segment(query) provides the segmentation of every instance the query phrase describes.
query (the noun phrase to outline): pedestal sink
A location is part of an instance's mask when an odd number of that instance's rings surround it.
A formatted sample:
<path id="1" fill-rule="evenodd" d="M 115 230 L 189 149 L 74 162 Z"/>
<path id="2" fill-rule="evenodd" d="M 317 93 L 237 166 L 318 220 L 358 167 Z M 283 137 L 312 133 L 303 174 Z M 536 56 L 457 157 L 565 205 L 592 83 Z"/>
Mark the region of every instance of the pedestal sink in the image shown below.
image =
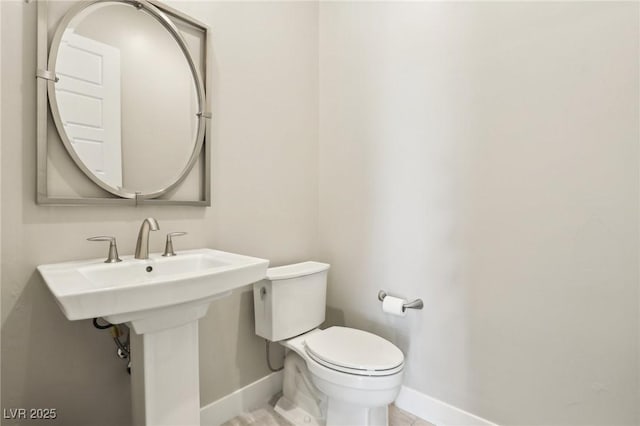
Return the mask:
<path id="1" fill-rule="evenodd" d="M 204 316 L 211 301 L 229 295 L 232 290 L 265 278 L 268 260 L 208 249 L 180 251 L 178 256 L 166 258 L 153 253 L 148 260 L 139 260 L 125 255 L 122 262 L 106 264 L 100 259 L 69 262 L 37 266 L 39 271 L 66 317 L 70 320 L 78 320 L 101 317 L 114 324 L 127 323 L 132 329 L 131 352 L 134 425 L 178 425 L 183 426 L 200 425 L 199 375 L 198 358 L 198 319 Z"/>

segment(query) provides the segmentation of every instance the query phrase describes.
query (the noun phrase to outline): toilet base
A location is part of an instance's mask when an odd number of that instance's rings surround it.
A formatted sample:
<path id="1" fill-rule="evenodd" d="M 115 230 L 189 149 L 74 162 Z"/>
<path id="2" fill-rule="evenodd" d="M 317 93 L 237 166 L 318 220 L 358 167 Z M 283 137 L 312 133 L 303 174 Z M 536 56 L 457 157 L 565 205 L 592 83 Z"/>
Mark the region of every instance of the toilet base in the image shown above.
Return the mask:
<path id="1" fill-rule="evenodd" d="M 359 407 L 352 404 L 345 404 L 337 400 L 333 401 L 330 398 L 327 409 L 327 418 L 326 423 L 321 419 L 315 417 L 283 396 L 278 401 L 275 406 L 275 411 L 279 414 L 286 420 L 296 426 L 352 426 L 356 425 L 379 426 L 388 426 L 388 407 Z"/>
<path id="2" fill-rule="evenodd" d="M 289 350 L 285 358 L 284 370 L 283 395 L 278 401 L 275 407 L 275 411 L 295 426 L 388 426 L 388 403 L 394 400 L 399 389 L 395 385 L 392 389 L 366 390 L 367 399 L 352 389 L 344 389 L 313 375 L 310 371 L 305 360 L 296 352 Z M 327 393 L 322 392 L 322 388 L 326 388 Z M 372 405 L 366 406 L 362 405 L 363 402 Z M 337 398 L 328 395 L 339 396 Z"/>
<path id="3" fill-rule="evenodd" d="M 327 426 L 351 426 L 355 425 L 378 426 L 388 426 L 388 406 L 366 407 L 359 406 L 349 403 L 345 403 L 339 400 L 329 398 L 327 410 Z"/>
<path id="4" fill-rule="evenodd" d="M 293 351 L 289 351 L 285 358 L 284 367 L 283 395 L 278 401 L 274 410 L 287 420 L 297 426 L 325 426 L 326 396 L 317 389 L 310 379 L 310 374 L 303 358 Z"/>
<path id="5" fill-rule="evenodd" d="M 302 408 L 296 405 L 284 396 L 282 396 L 277 402 L 274 408 L 276 412 L 289 422 L 297 426 L 325 426 L 325 423 L 320 419 L 316 418 Z"/>

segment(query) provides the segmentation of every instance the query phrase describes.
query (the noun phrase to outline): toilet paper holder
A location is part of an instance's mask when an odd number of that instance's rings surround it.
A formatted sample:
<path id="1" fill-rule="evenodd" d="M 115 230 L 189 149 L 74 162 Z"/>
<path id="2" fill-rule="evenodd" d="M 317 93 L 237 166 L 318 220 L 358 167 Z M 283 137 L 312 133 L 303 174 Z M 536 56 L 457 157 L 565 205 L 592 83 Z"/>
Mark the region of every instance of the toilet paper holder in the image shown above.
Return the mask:
<path id="1" fill-rule="evenodd" d="M 407 309 L 423 309 L 424 305 L 422 299 L 416 299 L 412 301 L 404 304 L 403 305 L 403 312 Z M 380 290 L 378 293 L 378 299 L 382 302 L 387 295 L 386 291 Z"/>

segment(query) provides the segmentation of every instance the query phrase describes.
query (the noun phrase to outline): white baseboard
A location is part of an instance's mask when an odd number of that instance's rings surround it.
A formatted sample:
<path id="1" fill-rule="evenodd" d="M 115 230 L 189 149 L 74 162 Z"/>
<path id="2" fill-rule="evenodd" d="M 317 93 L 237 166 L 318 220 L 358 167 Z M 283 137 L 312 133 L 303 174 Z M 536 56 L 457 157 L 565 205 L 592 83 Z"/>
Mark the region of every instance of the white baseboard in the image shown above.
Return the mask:
<path id="1" fill-rule="evenodd" d="M 497 426 L 496 424 L 477 416 L 410 388 L 402 386 L 400 393 L 394 404 L 399 408 L 438 426 Z"/>
<path id="2" fill-rule="evenodd" d="M 276 372 L 262 378 L 238 390 L 215 401 L 201 408 L 201 426 L 218 426 L 244 412 L 250 411 L 267 403 L 271 397 L 282 390 L 283 376 L 283 372 Z"/>

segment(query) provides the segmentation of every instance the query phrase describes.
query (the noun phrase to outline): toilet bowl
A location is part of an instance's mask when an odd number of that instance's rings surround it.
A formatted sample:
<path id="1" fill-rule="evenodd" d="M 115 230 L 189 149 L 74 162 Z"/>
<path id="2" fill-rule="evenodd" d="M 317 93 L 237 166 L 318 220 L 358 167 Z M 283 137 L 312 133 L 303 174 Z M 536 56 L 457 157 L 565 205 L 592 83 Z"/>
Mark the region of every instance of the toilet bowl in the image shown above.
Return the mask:
<path id="1" fill-rule="evenodd" d="M 404 356 L 400 349 L 388 341 L 372 333 L 347 327 L 332 327 L 322 330 L 317 327 L 325 320 L 326 280 L 329 265 L 316 262 L 306 262 L 298 264 L 268 269 L 266 280 L 254 284 L 254 296 L 256 333 L 269 341 L 278 342 L 286 348 L 283 395 L 276 405 L 276 410 L 294 425 L 327 426 L 388 426 L 388 406 L 398 395 L 402 382 L 404 366 Z"/>

